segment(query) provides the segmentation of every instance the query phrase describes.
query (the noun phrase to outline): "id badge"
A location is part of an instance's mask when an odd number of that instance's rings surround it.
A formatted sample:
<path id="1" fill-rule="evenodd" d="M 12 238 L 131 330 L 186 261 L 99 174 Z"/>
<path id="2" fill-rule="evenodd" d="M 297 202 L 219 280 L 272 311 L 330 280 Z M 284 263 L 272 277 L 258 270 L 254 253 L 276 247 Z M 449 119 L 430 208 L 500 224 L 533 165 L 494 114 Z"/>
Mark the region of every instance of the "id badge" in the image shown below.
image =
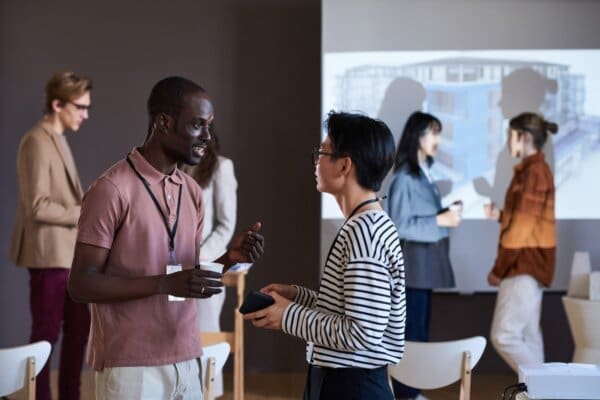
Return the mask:
<path id="1" fill-rule="evenodd" d="M 307 342 L 306 345 L 306 361 L 310 364 L 314 363 L 313 362 L 314 344 L 313 342 Z"/>
<path id="2" fill-rule="evenodd" d="M 168 264 L 166 267 L 166 274 L 170 274 L 181 271 L 182 269 L 182 265 L 180 264 Z M 185 301 L 185 298 L 171 295 L 168 295 L 168 300 L 171 301 Z"/>

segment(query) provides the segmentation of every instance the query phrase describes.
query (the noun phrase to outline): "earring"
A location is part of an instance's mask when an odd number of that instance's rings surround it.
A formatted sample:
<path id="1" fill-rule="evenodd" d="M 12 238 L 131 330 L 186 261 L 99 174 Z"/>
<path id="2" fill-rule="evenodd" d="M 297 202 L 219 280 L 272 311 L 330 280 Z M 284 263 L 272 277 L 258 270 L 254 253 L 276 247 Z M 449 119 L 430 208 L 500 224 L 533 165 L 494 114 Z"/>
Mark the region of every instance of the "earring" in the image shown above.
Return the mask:
<path id="1" fill-rule="evenodd" d="M 161 118 L 160 123 L 161 130 L 164 132 L 167 132 L 168 128 L 167 127 L 167 122 L 165 118 Z"/>

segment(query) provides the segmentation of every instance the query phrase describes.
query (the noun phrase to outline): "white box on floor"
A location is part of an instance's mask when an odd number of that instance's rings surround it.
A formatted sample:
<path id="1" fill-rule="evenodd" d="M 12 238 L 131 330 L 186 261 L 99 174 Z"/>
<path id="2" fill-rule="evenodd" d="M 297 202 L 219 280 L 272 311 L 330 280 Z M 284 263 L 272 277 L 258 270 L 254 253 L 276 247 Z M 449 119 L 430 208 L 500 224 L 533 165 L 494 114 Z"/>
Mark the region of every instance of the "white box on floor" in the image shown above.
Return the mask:
<path id="1" fill-rule="evenodd" d="M 592 364 L 562 363 L 546 363 L 538 365 L 525 365 L 519 366 L 519 382 L 527 384 L 527 397 L 530 399 L 592 399 L 596 400 L 600 399 L 600 366 Z"/>

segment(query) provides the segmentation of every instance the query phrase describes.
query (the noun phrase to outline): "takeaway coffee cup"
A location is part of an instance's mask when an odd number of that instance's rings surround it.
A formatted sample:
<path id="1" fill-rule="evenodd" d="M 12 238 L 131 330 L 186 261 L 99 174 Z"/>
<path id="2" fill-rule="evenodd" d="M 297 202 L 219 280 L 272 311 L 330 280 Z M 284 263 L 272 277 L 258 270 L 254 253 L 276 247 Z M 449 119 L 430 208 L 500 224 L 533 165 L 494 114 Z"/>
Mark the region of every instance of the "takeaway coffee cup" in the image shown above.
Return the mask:
<path id="1" fill-rule="evenodd" d="M 215 262 L 211 262 L 201 261 L 198 266 L 200 270 L 216 272 L 217 273 L 222 273 L 224 266 L 223 264 Z"/>

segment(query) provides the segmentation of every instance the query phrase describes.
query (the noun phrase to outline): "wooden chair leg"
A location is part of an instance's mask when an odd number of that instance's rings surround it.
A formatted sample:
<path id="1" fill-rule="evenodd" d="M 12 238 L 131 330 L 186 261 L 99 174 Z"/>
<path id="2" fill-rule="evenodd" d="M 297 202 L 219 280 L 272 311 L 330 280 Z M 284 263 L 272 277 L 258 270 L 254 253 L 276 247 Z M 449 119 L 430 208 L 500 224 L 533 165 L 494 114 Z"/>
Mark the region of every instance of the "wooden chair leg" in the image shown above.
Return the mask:
<path id="1" fill-rule="evenodd" d="M 27 390 L 27 396 L 28 400 L 35 400 L 36 394 L 36 364 L 35 357 L 29 357 L 27 360 L 26 384 Z"/>
<path id="2" fill-rule="evenodd" d="M 225 341 L 229 343 L 231 347 L 230 352 L 234 356 L 233 367 L 233 400 L 244 400 L 244 321 L 242 316 L 237 310 L 242 304 L 244 300 L 245 284 L 245 276 L 247 271 L 244 272 L 226 273 L 223 278 L 223 283 L 228 287 L 236 287 L 237 303 L 237 307 L 234 311 L 234 328 L 233 332 L 205 332 L 201 333 L 202 342 L 203 346 Z"/>
<path id="3" fill-rule="evenodd" d="M 460 390 L 459 400 L 470 400 L 471 382 L 471 372 L 472 374 L 471 365 L 471 353 L 466 350 L 463 354 L 462 371 L 461 375 Z"/>
<path id="4" fill-rule="evenodd" d="M 205 380 L 206 384 L 204 390 L 204 394 L 203 396 L 204 400 L 214 400 L 214 383 L 215 377 L 216 361 L 214 357 L 209 357 L 206 364 L 207 366 L 207 370 L 205 373 Z"/>
<path id="5" fill-rule="evenodd" d="M 244 400 L 244 321 L 241 314 L 236 309 L 235 313 L 234 326 L 234 334 L 235 336 L 233 354 L 234 352 L 234 400 Z M 239 274 L 237 281 L 237 287 L 238 309 L 242 304 L 244 299 L 245 285 L 245 275 Z"/>

